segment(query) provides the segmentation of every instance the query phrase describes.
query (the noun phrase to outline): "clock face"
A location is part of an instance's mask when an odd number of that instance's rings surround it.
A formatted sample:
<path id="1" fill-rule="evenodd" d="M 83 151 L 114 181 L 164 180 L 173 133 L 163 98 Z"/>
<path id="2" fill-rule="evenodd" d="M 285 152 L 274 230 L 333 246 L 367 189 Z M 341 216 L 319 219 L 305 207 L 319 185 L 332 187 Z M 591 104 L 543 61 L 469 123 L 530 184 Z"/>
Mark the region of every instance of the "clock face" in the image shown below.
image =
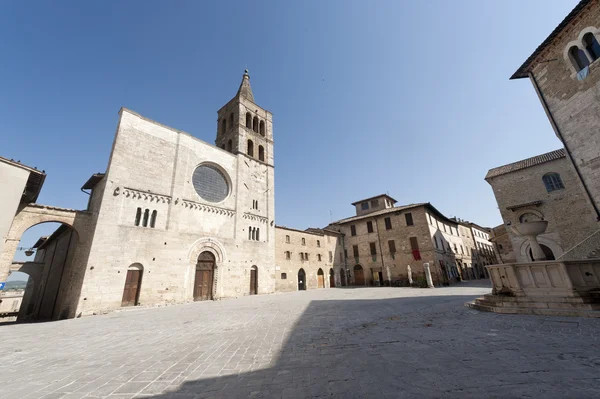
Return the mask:
<path id="1" fill-rule="evenodd" d="M 230 188 L 229 187 L 228 181 L 223 172 L 214 166 L 208 164 L 204 164 L 197 167 L 193 173 L 192 180 L 193 185 L 198 195 L 206 201 L 216 203 L 221 202 L 228 196 Z"/>

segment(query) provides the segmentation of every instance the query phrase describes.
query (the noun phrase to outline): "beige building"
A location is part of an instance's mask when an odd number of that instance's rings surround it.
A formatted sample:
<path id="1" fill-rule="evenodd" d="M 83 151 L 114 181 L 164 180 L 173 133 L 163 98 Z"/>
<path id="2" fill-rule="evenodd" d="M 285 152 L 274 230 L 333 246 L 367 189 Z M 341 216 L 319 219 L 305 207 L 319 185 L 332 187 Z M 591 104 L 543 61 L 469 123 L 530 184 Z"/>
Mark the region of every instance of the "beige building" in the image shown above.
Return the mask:
<path id="1" fill-rule="evenodd" d="M 511 79 L 529 78 L 551 123 L 556 135 L 564 144 L 563 158 L 572 165 L 572 175 L 581 185 L 581 192 L 592 210 L 583 214 L 592 220 L 581 220 L 586 226 L 600 219 L 600 139 L 597 133 L 600 128 L 600 104 L 597 93 L 600 89 L 600 4 L 600 0 L 582 0 L 572 11 L 540 45 L 512 76 Z M 600 238 L 596 243 L 600 250 Z M 518 254 L 520 249 L 515 248 Z"/>
<path id="2" fill-rule="evenodd" d="M 543 220 L 549 222 L 546 231 L 536 237 L 548 260 L 558 259 L 568 250 L 576 245 L 598 230 L 598 224 L 588 198 L 564 150 L 558 150 L 492 169 L 486 174 L 486 180 L 492 187 L 503 220 L 514 251 L 514 257 L 517 262 L 526 262 L 533 261 L 529 240 L 526 236 L 514 233 L 512 227 L 524 222 Z"/>
<path id="3" fill-rule="evenodd" d="M 121 109 L 117 130 L 106 172 L 94 175 L 81 187 L 90 193 L 88 209 L 79 211 L 30 204 L 18 210 L 4 241 L 4 248 L 0 255 L 0 282 L 8 275 L 21 234 L 31 226 L 46 221 L 60 222 L 73 232 L 73 249 L 61 267 L 61 273 L 50 273 L 53 298 L 48 294 L 32 299 L 36 312 L 57 319 L 108 311 L 122 306 L 161 304 L 274 292 L 275 254 L 273 140 L 272 115 L 256 104 L 246 72 L 236 96 L 218 111 L 217 148 L 186 133 L 153 121 L 125 108 Z"/>
<path id="4" fill-rule="evenodd" d="M 339 232 L 327 229 L 310 229 L 303 231 L 276 225 L 275 234 L 275 257 L 276 263 L 275 284 L 276 290 L 281 292 L 319 288 L 330 288 L 346 285 L 345 267 L 343 260 L 343 236 Z"/>
<path id="5" fill-rule="evenodd" d="M 424 281 L 423 264 L 429 262 L 435 284 L 447 284 L 462 278 L 480 278 L 482 274 L 468 271 L 477 267 L 476 251 L 464 243 L 465 238 L 459 234 L 459 223 L 447 218 L 428 203 L 394 207 L 396 201 L 387 194 L 355 202 L 356 216 L 338 221 L 326 227 L 302 231 L 274 225 L 275 201 L 272 114 L 254 102 L 249 76 L 245 73 L 237 93 L 218 113 L 215 145 L 210 145 L 184 132 L 161 124 L 122 107 L 112 149 L 105 172 L 93 174 L 81 187 L 90 197 L 85 211 L 33 204 L 43 180 L 38 179 L 37 191 L 19 200 L 15 193 L 23 189 L 27 176 L 46 176 L 29 170 L 24 173 L 17 170 L 17 184 L 11 185 L 10 212 L 3 215 L 5 232 L 0 258 L 0 282 L 13 270 L 29 274 L 31 289 L 26 290 L 20 312 L 22 318 L 51 320 L 106 312 L 125 306 L 151 306 L 285 291 L 353 285 L 381 285 L 400 280 L 407 284 L 409 264 L 415 280 Z M 39 240 L 35 259 L 31 262 L 12 262 L 22 233 L 42 222 L 58 222 L 63 224 L 52 236 Z"/>
<path id="6" fill-rule="evenodd" d="M 513 249 L 512 244 L 511 238 L 507 231 L 506 225 L 502 224 L 491 229 L 490 234 L 490 240 L 494 245 L 494 249 L 497 255 L 498 263 L 516 263 L 516 256 Z"/>
<path id="7" fill-rule="evenodd" d="M 357 215 L 329 224 L 328 229 L 341 232 L 344 238 L 344 258 L 349 275 L 347 281 L 354 285 L 380 285 L 396 281 L 407 282 L 409 265 L 414 280 L 424 279 L 423 263 L 429 263 L 434 283 L 439 285 L 454 282 L 461 278 L 484 278 L 483 268 L 480 273 L 472 271 L 478 261 L 471 225 L 447 218 L 430 203 L 422 203 L 403 206 L 393 206 L 398 202 L 388 195 L 380 195 L 353 203 Z"/>
<path id="8" fill-rule="evenodd" d="M 2 185 L 0 192 L 0 255 L 3 251 L 5 242 L 11 225 L 15 216 L 22 206 L 36 201 L 46 176 L 44 172 L 22 164 L 20 162 L 0 157 L 0 181 Z M 3 276 L 0 272 L 0 282 L 4 281 Z"/>

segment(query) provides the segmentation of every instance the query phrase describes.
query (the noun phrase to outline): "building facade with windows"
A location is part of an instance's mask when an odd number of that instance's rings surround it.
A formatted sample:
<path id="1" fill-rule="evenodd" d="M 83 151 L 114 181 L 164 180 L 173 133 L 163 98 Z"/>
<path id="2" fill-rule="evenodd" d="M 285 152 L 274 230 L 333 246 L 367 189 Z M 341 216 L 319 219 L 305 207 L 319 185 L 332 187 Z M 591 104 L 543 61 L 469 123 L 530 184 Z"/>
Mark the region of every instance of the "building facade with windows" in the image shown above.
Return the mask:
<path id="1" fill-rule="evenodd" d="M 414 280 L 424 279 L 423 263 L 429 263 L 435 285 L 448 284 L 463 279 L 484 277 L 469 271 L 474 265 L 475 255 L 471 249 L 474 244 L 465 245 L 465 236 L 460 233 L 460 224 L 445 216 L 429 203 L 421 203 L 395 207 L 396 200 L 386 194 L 354 202 L 356 216 L 346 218 L 332 223 L 326 228 L 343 233 L 344 259 L 349 276 L 348 280 L 351 285 L 381 285 L 391 281 L 400 280 L 406 282 L 408 278 L 408 266 L 410 266 Z"/>
<path id="2" fill-rule="evenodd" d="M 593 209 L 572 165 L 567 158 L 565 151 L 561 149 L 517 162 L 492 169 L 486 174 L 486 180 L 492 187 L 514 254 L 507 261 L 527 262 L 534 261 L 527 237 L 516 234 L 511 227 L 523 222 L 530 222 L 538 220 L 548 221 L 547 230 L 537 238 L 547 258 L 551 260 L 560 258 L 565 252 L 579 243 L 599 229 L 595 219 Z"/>
<path id="3" fill-rule="evenodd" d="M 81 188 L 91 195 L 87 209 L 80 211 L 28 205 L 15 215 L 8 233 L 0 271 L 8 271 L 19 237 L 26 228 L 45 221 L 62 222 L 73 230 L 76 246 L 62 268 L 48 318 L 59 319 L 107 311 L 123 306 L 164 304 L 274 292 L 275 252 L 273 133 L 272 114 L 255 103 L 248 74 L 244 73 L 237 95 L 218 111 L 216 146 L 206 143 L 185 132 L 161 124 L 122 107 L 106 172 L 93 175 Z"/>
<path id="4" fill-rule="evenodd" d="M 600 219 L 600 140 L 597 133 L 600 128 L 600 103 L 597 98 L 600 87 L 600 0 L 582 0 L 564 19 L 513 74 L 511 79 L 528 78 L 534 87 L 543 108 L 556 135 L 564 146 L 563 152 L 567 161 L 572 164 L 574 176 L 581 186 L 581 190 L 589 202 L 592 212 L 586 212 L 594 221 Z M 545 183 L 560 190 L 560 183 L 549 174 Z"/>
<path id="5" fill-rule="evenodd" d="M 339 232 L 327 229 L 315 229 L 299 230 L 277 225 L 275 231 L 275 259 L 276 263 L 275 270 L 275 289 L 280 292 L 321 288 L 330 288 L 347 285 L 345 266 L 343 259 L 343 236 Z"/>

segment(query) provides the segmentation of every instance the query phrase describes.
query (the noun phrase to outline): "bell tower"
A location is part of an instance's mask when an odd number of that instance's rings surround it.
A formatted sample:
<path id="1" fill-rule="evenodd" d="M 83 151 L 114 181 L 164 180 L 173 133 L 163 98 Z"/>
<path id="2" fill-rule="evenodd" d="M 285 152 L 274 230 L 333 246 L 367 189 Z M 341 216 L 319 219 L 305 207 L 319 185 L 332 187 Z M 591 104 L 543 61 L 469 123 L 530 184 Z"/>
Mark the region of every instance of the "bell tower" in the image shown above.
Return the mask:
<path id="1" fill-rule="evenodd" d="M 247 70 L 245 70 L 240 86 L 235 96 L 224 106 L 218 112 L 216 146 L 231 153 L 242 155 L 252 160 L 273 166 L 272 113 L 258 106 L 255 102 L 250 82 L 250 78 Z"/>

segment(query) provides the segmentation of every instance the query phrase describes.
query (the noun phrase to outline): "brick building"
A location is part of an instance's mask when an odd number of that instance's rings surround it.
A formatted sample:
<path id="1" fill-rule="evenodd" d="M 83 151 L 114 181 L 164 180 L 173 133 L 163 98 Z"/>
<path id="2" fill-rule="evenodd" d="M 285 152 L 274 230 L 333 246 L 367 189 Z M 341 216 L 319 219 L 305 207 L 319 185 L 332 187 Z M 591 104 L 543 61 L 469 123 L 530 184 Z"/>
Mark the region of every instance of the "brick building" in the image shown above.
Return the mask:
<path id="1" fill-rule="evenodd" d="M 511 227 L 526 221 L 543 220 L 549 222 L 546 231 L 537 238 L 548 259 L 558 259 L 568 250 L 576 245 L 598 230 L 598 224 L 587 196 L 564 150 L 558 150 L 492 169 L 486 174 L 486 181 L 491 185 L 514 252 L 514 260 L 518 262 L 528 262 L 533 260 L 528 238 L 514 233 Z"/>
<path id="2" fill-rule="evenodd" d="M 600 220 L 600 139 L 597 133 L 600 126 L 600 103 L 598 99 L 600 80 L 600 0 L 582 0 L 524 62 L 510 79 L 528 78 L 534 87 L 543 108 L 556 135 L 564 146 L 564 159 L 572 165 L 571 174 L 580 186 L 583 199 L 578 203 L 582 205 L 587 200 L 589 209 L 581 214 L 588 220 L 579 219 L 584 224 L 583 231 L 588 231 L 587 226 Z M 589 236 L 587 243 L 582 242 L 575 245 L 585 250 L 573 252 L 569 246 L 571 242 L 561 250 L 572 252 L 567 257 L 587 257 L 588 252 L 600 252 L 600 234 L 595 233 Z M 519 258 L 519 249 L 515 249 Z"/>

